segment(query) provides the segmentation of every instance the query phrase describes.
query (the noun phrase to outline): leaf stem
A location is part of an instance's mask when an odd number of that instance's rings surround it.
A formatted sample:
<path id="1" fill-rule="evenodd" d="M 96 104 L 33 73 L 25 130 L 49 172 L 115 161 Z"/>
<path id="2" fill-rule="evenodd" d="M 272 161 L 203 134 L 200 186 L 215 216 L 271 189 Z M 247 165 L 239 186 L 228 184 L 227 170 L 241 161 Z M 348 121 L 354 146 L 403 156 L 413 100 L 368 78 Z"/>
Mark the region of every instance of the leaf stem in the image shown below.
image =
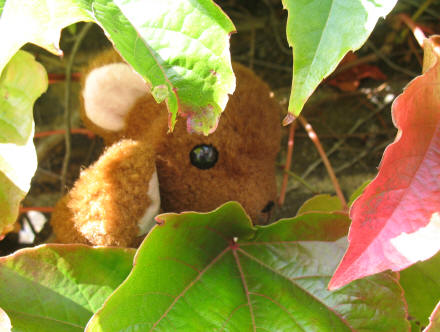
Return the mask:
<path id="1" fill-rule="evenodd" d="M 341 189 L 332 167 L 328 159 L 324 150 L 316 133 L 311 125 L 304 117 L 300 115 L 298 119 L 301 123 L 308 134 L 309 138 L 311 139 L 318 151 L 326 168 L 332 182 L 337 195 L 341 202 L 344 210 L 347 210 L 347 203 Z"/>
<path id="2" fill-rule="evenodd" d="M 371 41 L 367 40 L 368 41 L 364 44 L 366 45 L 370 48 L 371 48 L 374 53 L 381 59 L 391 68 L 395 70 L 405 74 L 411 77 L 415 77 L 419 75 L 418 74 L 411 71 L 394 63 L 388 56 L 374 45 Z"/>
<path id="3" fill-rule="evenodd" d="M 59 130 L 48 131 L 44 131 L 36 133 L 33 138 L 39 138 L 61 134 L 65 135 L 67 131 L 63 129 L 59 129 Z M 87 129 L 83 128 L 75 128 L 70 130 L 71 135 L 72 134 L 80 134 L 88 136 L 92 140 L 95 136 L 95 134 L 91 131 Z"/>
<path id="4" fill-rule="evenodd" d="M 289 131 L 287 150 L 286 163 L 285 161 L 283 180 L 280 192 L 278 203 L 280 207 L 284 204 L 288 181 L 289 173 L 290 170 L 293 151 L 294 143 L 294 136 L 296 125 L 297 125 L 295 120 L 294 122 L 290 124 Z"/>
<path id="5" fill-rule="evenodd" d="M 94 24 L 91 22 L 87 22 L 83 27 L 79 33 L 76 39 L 74 44 L 66 66 L 65 77 L 65 110 L 64 114 L 65 128 L 65 153 L 62 167 L 61 176 L 61 185 L 60 190 L 61 194 L 64 194 L 66 190 L 66 182 L 68 167 L 70 161 L 71 151 L 71 117 L 70 98 L 72 74 L 72 68 L 75 57 L 81 43 L 88 31 Z"/>
<path id="6" fill-rule="evenodd" d="M 359 119 L 357 121 L 350 130 L 347 131 L 346 136 L 338 140 L 327 152 L 327 156 L 329 156 L 338 150 L 345 142 L 348 137 L 355 132 L 358 128 L 376 115 L 383 111 L 385 107 L 389 105 L 389 103 L 385 103 L 376 110 L 368 114 L 365 118 Z M 301 176 L 304 180 L 314 169 L 321 164 L 323 160 L 320 158 L 311 164 Z"/>
<path id="7" fill-rule="evenodd" d="M 417 11 L 411 16 L 411 18 L 408 17 L 413 23 L 424 13 L 433 2 L 433 0 L 426 0 L 422 5 L 418 7 Z M 406 29 L 405 28 L 402 32 L 400 37 L 402 41 L 406 36 L 407 36 L 408 30 Z M 409 29 L 412 30 L 412 31 L 415 36 L 413 28 L 409 25 L 407 24 Z M 401 14 L 401 15 L 405 15 L 406 16 L 405 14 Z M 416 38 L 417 40 L 417 35 Z"/>
<path id="8" fill-rule="evenodd" d="M 39 206 L 36 206 L 32 207 L 20 207 L 19 209 L 19 213 L 25 213 L 31 211 L 36 211 L 44 213 L 49 213 L 53 212 L 54 208 L 52 207 L 45 207 Z"/>
<path id="9" fill-rule="evenodd" d="M 321 193 L 317 190 L 299 175 L 296 173 L 292 171 L 287 171 L 284 169 L 283 172 L 297 181 L 303 185 L 310 191 L 314 194 L 318 194 Z M 277 166 L 282 167 L 280 168 L 285 168 L 285 165 L 283 164 L 277 163 Z"/>
<path id="10" fill-rule="evenodd" d="M 412 32 L 415 38 L 420 46 L 423 47 L 423 42 L 426 38 L 426 37 L 423 32 L 408 15 L 404 14 L 400 14 L 399 17 L 408 27 Z"/>

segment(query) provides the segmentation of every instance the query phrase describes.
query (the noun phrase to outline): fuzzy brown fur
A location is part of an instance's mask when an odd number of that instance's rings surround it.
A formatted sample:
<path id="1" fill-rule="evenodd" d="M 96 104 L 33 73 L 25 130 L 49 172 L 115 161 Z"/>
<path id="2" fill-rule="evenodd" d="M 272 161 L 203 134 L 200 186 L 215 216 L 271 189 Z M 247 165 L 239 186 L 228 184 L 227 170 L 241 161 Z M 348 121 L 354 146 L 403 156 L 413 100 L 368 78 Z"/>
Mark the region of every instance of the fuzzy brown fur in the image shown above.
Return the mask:
<path id="1" fill-rule="evenodd" d="M 274 170 L 276 157 L 279 147 L 280 133 L 279 106 L 271 96 L 269 87 L 250 70 L 235 62 L 233 66 L 237 81 L 237 87 L 220 119 L 217 130 L 208 136 L 187 133 L 185 120 L 178 121 L 173 133 L 167 134 L 167 110 L 164 104 L 157 104 L 148 93 L 138 100 L 127 116 L 125 128 L 121 132 L 115 133 L 104 130 L 89 121 L 82 110 L 83 120 L 89 128 L 103 137 L 108 145 L 112 144 L 96 163 L 83 172 L 71 191 L 58 204 L 51 220 L 56 237 L 63 242 L 80 242 L 98 245 L 132 246 L 138 243 L 137 221 L 150 203 L 147 193 L 149 180 L 156 166 L 160 186 L 161 208 L 164 212 L 199 211 L 209 211 L 230 200 L 235 200 L 241 203 L 256 223 L 265 216 L 262 210 L 269 201 L 275 201 L 276 187 Z M 202 143 L 214 145 L 220 154 L 215 166 L 207 170 L 200 170 L 190 163 L 189 154 L 193 147 Z M 109 63 L 121 61 L 114 51 L 101 54 L 92 64 L 89 70 Z"/>

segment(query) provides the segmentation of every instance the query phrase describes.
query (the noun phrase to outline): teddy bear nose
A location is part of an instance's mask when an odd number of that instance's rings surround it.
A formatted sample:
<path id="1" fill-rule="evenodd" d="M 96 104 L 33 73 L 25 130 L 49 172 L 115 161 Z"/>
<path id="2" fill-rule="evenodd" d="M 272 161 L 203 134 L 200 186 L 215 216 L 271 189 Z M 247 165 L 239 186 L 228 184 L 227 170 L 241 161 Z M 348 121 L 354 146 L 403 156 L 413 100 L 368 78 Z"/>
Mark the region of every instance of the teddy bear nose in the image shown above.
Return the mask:
<path id="1" fill-rule="evenodd" d="M 263 213 L 268 213 L 273 209 L 275 205 L 274 201 L 269 201 L 266 205 L 261 211 Z"/>

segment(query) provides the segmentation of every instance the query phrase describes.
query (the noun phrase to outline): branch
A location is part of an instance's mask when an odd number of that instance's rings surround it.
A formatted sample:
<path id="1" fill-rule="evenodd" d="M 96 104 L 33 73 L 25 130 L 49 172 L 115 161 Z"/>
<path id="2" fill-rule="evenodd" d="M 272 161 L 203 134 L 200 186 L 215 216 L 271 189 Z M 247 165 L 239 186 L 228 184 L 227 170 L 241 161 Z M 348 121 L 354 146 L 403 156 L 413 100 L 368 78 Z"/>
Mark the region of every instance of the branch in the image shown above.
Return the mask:
<path id="1" fill-rule="evenodd" d="M 332 182 L 337 195 L 341 202 L 344 210 L 347 210 L 347 203 L 341 189 L 332 167 L 319 140 L 319 139 L 312 127 L 303 116 L 300 115 L 298 118 L 304 128 L 307 132 L 309 137 L 315 145 L 320 155 L 329 175 Z"/>
<path id="2" fill-rule="evenodd" d="M 81 43 L 88 31 L 93 25 L 93 22 L 89 22 L 84 25 L 82 29 L 78 35 L 74 44 L 69 58 L 66 66 L 66 70 L 65 93 L 65 111 L 64 115 L 65 125 L 65 154 L 61 174 L 61 186 L 60 190 L 63 195 L 66 190 L 66 182 L 68 167 L 70 161 L 71 151 L 71 120 L 70 97 L 72 68 L 75 57 Z"/>

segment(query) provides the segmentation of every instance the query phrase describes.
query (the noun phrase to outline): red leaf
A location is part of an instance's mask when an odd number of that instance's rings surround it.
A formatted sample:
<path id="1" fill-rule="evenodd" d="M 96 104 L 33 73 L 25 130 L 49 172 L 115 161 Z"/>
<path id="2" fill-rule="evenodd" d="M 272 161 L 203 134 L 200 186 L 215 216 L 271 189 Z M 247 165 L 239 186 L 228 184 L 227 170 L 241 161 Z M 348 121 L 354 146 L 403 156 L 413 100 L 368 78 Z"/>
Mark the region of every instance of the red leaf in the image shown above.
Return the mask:
<path id="1" fill-rule="evenodd" d="M 427 259 L 435 254 L 440 248 L 440 60 L 440 36 L 425 40 L 424 74 L 413 80 L 395 101 L 392 108 L 393 119 L 398 131 L 395 141 L 385 150 L 378 175 L 354 204 L 351 210 L 352 223 L 349 234 L 350 243 L 346 253 L 329 284 L 330 289 L 338 288 L 356 279 L 389 269 L 398 271 L 418 261 Z"/>
<path id="2" fill-rule="evenodd" d="M 328 80 L 328 84 L 334 86 L 338 88 L 342 91 L 350 92 L 351 91 L 356 91 L 359 86 L 361 80 L 365 78 L 371 78 L 377 80 L 385 80 L 386 76 L 382 73 L 378 67 L 372 65 L 364 64 L 358 64 L 349 69 L 346 70 L 341 73 L 336 75 L 332 80 Z M 346 56 L 341 60 L 340 67 L 354 62 L 358 60 L 357 56 L 352 52 L 348 52 Z"/>

